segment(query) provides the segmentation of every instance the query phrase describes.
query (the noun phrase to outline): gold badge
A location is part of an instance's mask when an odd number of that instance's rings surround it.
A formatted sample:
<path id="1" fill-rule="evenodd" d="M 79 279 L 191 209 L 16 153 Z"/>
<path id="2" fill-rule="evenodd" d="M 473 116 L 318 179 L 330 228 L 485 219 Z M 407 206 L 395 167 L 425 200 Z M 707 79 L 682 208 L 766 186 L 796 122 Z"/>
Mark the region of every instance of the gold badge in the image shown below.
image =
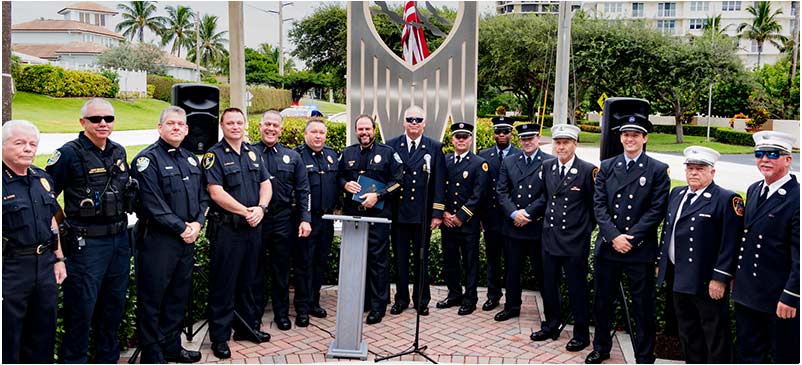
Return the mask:
<path id="1" fill-rule="evenodd" d="M 215 159 L 215 154 L 211 152 L 207 152 L 204 156 L 203 160 L 203 164 L 204 168 L 208 170 L 209 169 L 214 165 Z"/>
<path id="2" fill-rule="evenodd" d="M 463 171 L 463 174 L 462 175 L 464 179 L 467 179 L 469 175 L 469 172 L 467 171 Z"/>
<path id="3" fill-rule="evenodd" d="M 125 162 L 122 160 L 118 160 L 117 163 L 118 168 L 119 166 L 120 171 L 125 172 L 126 170 Z"/>
<path id="4" fill-rule="evenodd" d="M 735 214 L 740 217 L 744 215 L 744 199 L 739 196 L 733 197 L 732 204 Z"/>
<path id="5" fill-rule="evenodd" d="M 382 159 L 381 156 L 382 155 L 376 155 L 373 160 L 374 164 L 376 164 L 380 163 Z"/>
<path id="6" fill-rule="evenodd" d="M 289 164 L 291 160 L 289 156 L 285 154 L 284 156 L 283 154 L 282 160 L 285 164 Z"/>
<path id="7" fill-rule="evenodd" d="M 40 178 L 40 182 L 43 188 L 48 192 L 52 191 L 51 190 L 51 187 L 47 179 L 45 178 Z"/>
<path id="8" fill-rule="evenodd" d="M 334 164 L 334 161 L 331 155 L 329 155 L 328 157 L 327 155 L 327 160 L 329 163 L 330 164 Z"/>
<path id="9" fill-rule="evenodd" d="M 248 154 L 249 158 L 253 161 L 255 162 L 256 160 L 256 155 L 253 151 L 249 151 Z"/>
<path id="10" fill-rule="evenodd" d="M 489 166 L 487 162 L 484 162 L 481 167 L 484 172 L 488 172 L 489 168 Z"/>
<path id="11" fill-rule="evenodd" d="M 594 181 L 596 180 L 596 176 L 599 171 L 600 171 L 598 167 L 597 167 L 593 169 L 592 173 L 592 177 Z"/>

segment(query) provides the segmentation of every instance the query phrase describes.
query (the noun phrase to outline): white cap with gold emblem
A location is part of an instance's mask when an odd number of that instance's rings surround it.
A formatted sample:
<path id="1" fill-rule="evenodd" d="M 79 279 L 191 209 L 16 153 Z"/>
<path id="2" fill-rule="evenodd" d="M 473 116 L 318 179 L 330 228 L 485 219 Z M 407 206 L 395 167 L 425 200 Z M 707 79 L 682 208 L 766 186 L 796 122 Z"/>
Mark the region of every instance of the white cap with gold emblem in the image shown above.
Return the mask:
<path id="1" fill-rule="evenodd" d="M 710 148 L 699 146 L 691 146 L 686 148 L 683 152 L 685 159 L 684 164 L 697 164 L 713 166 L 718 161 L 720 157 L 720 153 Z"/>
<path id="2" fill-rule="evenodd" d="M 795 137 L 786 133 L 775 131 L 762 131 L 754 134 L 753 139 L 755 143 L 755 151 L 765 151 L 780 150 L 791 154 L 793 145 L 796 141 Z"/>
<path id="3" fill-rule="evenodd" d="M 552 139 L 558 139 L 565 138 L 569 139 L 578 140 L 580 128 L 576 126 L 568 124 L 558 124 L 551 127 Z"/>

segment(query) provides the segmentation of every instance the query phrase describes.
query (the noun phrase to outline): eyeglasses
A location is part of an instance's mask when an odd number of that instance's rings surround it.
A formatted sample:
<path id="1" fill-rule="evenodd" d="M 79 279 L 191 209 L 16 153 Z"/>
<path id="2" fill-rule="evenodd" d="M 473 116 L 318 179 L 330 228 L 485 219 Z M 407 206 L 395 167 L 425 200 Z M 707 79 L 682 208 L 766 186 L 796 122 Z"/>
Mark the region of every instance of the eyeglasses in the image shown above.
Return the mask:
<path id="1" fill-rule="evenodd" d="M 513 131 L 511 129 L 507 128 L 504 128 L 500 129 L 496 129 L 494 130 L 494 134 L 500 135 L 501 134 L 509 134 Z"/>
<path id="2" fill-rule="evenodd" d="M 468 133 L 456 133 L 452 136 L 455 138 L 460 140 L 470 138 L 471 135 Z"/>
<path id="3" fill-rule="evenodd" d="M 113 116 L 89 116 L 82 118 L 87 120 L 93 124 L 97 124 L 104 120 L 108 123 L 113 123 L 115 119 L 116 118 L 112 115 Z"/>
<path id="4" fill-rule="evenodd" d="M 770 159 L 774 160 L 779 158 L 783 153 L 779 151 L 756 151 L 755 150 L 754 155 L 756 159 L 762 159 L 764 156 Z"/>
<path id="5" fill-rule="evenodd" d="M 422 123 L 424 120 L 424 118 L 420 117 L 408 117 L 404 119 L 407 123 L 416 124 Z"/>

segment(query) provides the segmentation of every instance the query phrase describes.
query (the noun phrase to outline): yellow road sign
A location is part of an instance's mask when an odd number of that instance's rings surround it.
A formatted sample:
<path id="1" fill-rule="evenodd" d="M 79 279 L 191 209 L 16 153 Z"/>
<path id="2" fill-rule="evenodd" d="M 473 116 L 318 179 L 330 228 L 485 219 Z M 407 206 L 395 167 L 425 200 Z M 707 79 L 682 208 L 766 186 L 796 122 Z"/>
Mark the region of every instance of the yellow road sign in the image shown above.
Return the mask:
<path id="1" fill-rule="evenodd" d="M 601 96 L 597 99 L 597 103 L 602 110 L 603 110 L 604 101 L 609 97 L 603 92 Z"/>

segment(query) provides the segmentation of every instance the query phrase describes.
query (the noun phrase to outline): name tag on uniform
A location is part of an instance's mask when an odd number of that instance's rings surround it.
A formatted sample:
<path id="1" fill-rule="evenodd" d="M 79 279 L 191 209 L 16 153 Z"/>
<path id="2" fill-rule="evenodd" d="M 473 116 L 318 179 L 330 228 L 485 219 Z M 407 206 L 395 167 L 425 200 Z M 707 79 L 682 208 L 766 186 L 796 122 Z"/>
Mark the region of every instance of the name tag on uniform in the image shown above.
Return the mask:
<path id="1" fill-rule="evenodd" d="M 165 166 L 165 168 L 164 166 L 165 170 L 170 170 L 174 168 L 173 166 Z"/>
<path id="2" fill-rule="evenodd" d="M 580 188 L 576 186 L 573 186 L 569 189 L 572 191 L 581 191 L 581 189 Z"/>
<path id="3" fill-rule="evenodd" d="M 234 162 L 228 162 L 224 163 L 224 166 L 227 166 L 234 165 Z"/>
<path id="4" fill-rule="evenodd" d="M 702 217 L 708 218 L 712 217 L 712 216 L 708 214 L 700 213 L 699 216 Z"/>
<path id="5" fill-rule="evenodd" d="M 102 173 L 106 173 L 106 169 L 104 168 L 94 168 L 89 171 L 90 174 Z"/>

